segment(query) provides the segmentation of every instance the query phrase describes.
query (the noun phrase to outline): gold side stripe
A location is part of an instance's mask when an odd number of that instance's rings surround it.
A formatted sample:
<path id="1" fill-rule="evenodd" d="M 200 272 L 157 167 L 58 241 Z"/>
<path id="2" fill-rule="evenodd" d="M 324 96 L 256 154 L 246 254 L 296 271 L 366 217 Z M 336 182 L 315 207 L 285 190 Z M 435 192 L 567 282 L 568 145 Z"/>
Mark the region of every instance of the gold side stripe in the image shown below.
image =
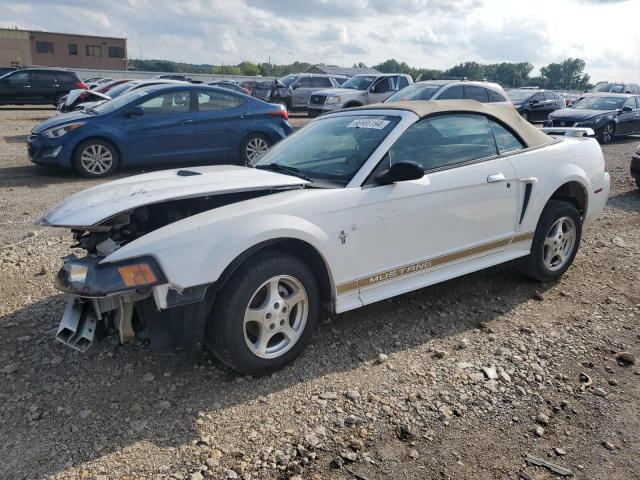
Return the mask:
<path id="1" fill-rule="evenodd" d="M 339 295 L 367 286 L 383 282 L 431 268 L 462 259 L 512 244 L 533 240 L 534 233 L 530 232 L 503 239 L 498 240 L 430 259 L 417 262 L 401 267 L 337 285 L 336 290 Z"/>

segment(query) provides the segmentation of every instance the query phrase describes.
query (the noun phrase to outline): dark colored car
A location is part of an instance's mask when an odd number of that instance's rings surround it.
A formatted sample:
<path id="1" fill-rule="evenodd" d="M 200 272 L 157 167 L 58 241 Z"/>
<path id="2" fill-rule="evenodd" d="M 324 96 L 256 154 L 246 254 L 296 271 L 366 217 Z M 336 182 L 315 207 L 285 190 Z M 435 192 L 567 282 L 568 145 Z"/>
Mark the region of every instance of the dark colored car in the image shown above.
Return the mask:
<path id="1" fill-rule="evenodd" d="M 627 83 L 609 82 L 602 82 L 595 85 L 591 90 L 592 93 L 604 92 L 609 93 L 637 94 L 640 94 L 640 87 L 636 84 Z"/>
<path id="2" fill-rule="evenodd" d="M 268 102 L 274 89 L 274 80 L 261 80 L 259 81 L 245 81 L 240 84 L 240 86 L 250 91 L 250 95 L 261 100 Z"/>
<path id="3" fill-rule="evenodd" d="M 70 91 L 74 89 L 83 89 L 87 87 L 73 71 L 60 69 L 23 69 L 0 76 L 0 104 L 15 104 L 19 105 L 30 104 L 50 104 L 56 106 L 60 103 L 60 99 Z"/>
<path id="4" fill-rule="evenodd" d="M 191 81 L 191 78 L 181 74 L 160 74 L 162 75 L 157 75 L 152 78 L 157 79 L 167 79 L 172 80 L 187 81 Z"/>
<path id="5" fill-rule="evenodd" d="M 630 173 L 632 177 L 633 177 L 638 188 L 640 188 L 640 147 L 639 145 L 632 157 L 630 165 Z"/>
<path id="6" fill-rule="evenodd" d="M 546 120 L 550 113 L 556 110 L 564 108 L 566 105 L 564 97 L 552 91 L 526 88 L 528 89 L 516 89 L 507 91 L 513 103 L 514 107 L 520 114 L 525 119 L 531 122 L 541 122 Z"/>
<path id="7" fill-rule="evenodd" d="M 606 144 L 611 142 L 615 136 L 619 136 L 640 133 L 640 96 L 625 94 L 599 93 L 592 93 L 573 104 L 572 107 L 563 109 L 553 112 L 545 123 L 546 127 L 585 127 L 592 128 L 600 142 Z"/>
<path id="8" fill-rule="evenodd" d="M 266 103 L 245 95 L 209 86 L 181 83 L 168 85 L 155 85 L 136 89 L 89 109 L 56 116 L 41 123 L 34 128 L 27 140 L 29 157 L 35 164 L 73 168 L 88 177 L 102 177 L 110 175 L 119 167 L 145 166 L 159 167 L 181 163 L 201 164 L 214 163 L 235 163 L 246 164 L 254 161 L 272 145 L 292 133 L 287 111 L 280 106 Z"/>
<path id="9" fill-rule="evenodd" d="M 251 91 L 247 88 L 243 87 L 240 85 L 233 82 L 227 81 L 213 81 L 211 82 L 207 82 L 208 85 L 223 88 L 241 93 L 248 95 L 251 95 Z"/>

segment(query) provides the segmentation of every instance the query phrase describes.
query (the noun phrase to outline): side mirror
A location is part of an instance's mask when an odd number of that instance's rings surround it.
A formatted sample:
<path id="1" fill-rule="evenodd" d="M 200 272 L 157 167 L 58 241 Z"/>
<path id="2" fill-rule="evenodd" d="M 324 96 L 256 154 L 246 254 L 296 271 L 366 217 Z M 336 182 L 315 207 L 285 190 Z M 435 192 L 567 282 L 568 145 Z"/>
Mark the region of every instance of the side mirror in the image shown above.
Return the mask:
<path id="1" fill-rule="evenodd" d="M 136 117 L 144 115 L 144 108 L 138 105 L 131 108 L 126 112 L 126 117 L 129 118 Z"/>
<path id="2" fill-rule="evenodd" d="M 299 88 L 300 85 L 296 83 L 297 84 L 292 85 L 292 89 L 294 90 Z"/>
<path id="3" fill-rule="evenodd" d="M 633 111 L 633 108 L 629 106 L 625 106 L 622 108 L 622 112 L 629 112 Z"/>
<path id="4" fill-rule="evenodd" d="M 539 102 L 539 100 L 531 100 L 530 103 L 532 105 L 538 104 Z"/>
<path id="5" fill-rule="evenodd" d="M 420 164 L 410 161 L 403 161 L 394 164 L 388 169 L 375 176 L 376 182 L 380 185 L 385 185 L 403 181 L 416 180 L 422 178 L 425 174 L 424 169 Z"/>

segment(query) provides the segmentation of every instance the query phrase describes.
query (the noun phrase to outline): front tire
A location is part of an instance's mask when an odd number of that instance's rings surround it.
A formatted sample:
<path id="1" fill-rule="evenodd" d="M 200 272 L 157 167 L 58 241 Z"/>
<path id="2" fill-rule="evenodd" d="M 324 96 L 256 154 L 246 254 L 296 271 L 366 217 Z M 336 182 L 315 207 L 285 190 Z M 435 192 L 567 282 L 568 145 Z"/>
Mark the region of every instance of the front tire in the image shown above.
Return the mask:
<path id="1" fill-rule="evenodd" d="M 248 135 L 242 143 L 240 150 L 240 161 L 242 165 L 249 166 L 254 164 L 270 147 L 272 143 L 265 135 L 254 133 L 249 135 Z"/>
<path id="2" fill-rule="evenodd" d="M 543 282 L 558 280 L 572 264 L 579 247 L 581 239 L 582 221 L 580 214 L 574 205 L 563 201 L 555 200 L 550 200 L 541 215 L 535 232 L 530 254 L 524 260 L 524 274 L 533 279 Z"/>
<path id="3" fill-rule="evenodd" d="M 109 176 L 115 172 L 119 163 L 119 157 L 117 149 L 108 141 L 100 139 L 89 139 L 80 143 L 75 150 L 73 161 L 75 169 L 83 176 L 91 178 L 101 178 Z"/>
<path id="4" fill-rule="evenodd" d="M 205 343 L 223 363 L 240 373 L 261 376 L 282 368 L 297 357 L 309 341 L 317 323 L 319 308 L 319 294 L 316 280 L 309 268 L 296 257 L 275 251 L 265 251 L 258 254 L 239 267 L 231 276 L 217 296 L 205 333 Z"/>
<path id="5" fill-rule="evenodd" d="M 634 178 L 637 188 L 640 189 L 640 177 L 636 177 Z"/>
<path id="6" fill-rule="evenodd" d="M 523 119 L 527 121 L 529 121 L 529 112 L 526 110 L 525 110 L 520 113 L 520 114 Z"/>
<path id="7" fill-rule="evenodd" d="M 609 144 L 612 142 L 615 135 L 615 124 L 612 122 L 608 122 L 603 128 L 602 132 L 600 133 L 599 138 L 600 143 L 605 144 Z"/>

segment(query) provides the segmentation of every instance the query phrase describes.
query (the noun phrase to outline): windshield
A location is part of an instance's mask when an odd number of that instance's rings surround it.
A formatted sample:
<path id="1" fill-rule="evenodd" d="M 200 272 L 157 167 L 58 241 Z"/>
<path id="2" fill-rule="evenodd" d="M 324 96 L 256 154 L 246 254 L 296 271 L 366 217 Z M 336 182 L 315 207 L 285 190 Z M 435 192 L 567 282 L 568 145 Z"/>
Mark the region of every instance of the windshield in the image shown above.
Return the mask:
<path id="1" fill-rule="evenodd" d="M 313 181 L 317 179 L 345 185 L 350 181 L 374 151 L 399 122 L 399 117 L 370 115 L 334 116 L 316 120 L 295 134 L 271 148 L 255 165 L 256 167 L 274 164 L 295 168 Z"/>
<path id="2" fill-rule="evenodd" d="M 401 101 L 420 100 L 430 100 L 436 92 L 441 88 L 441 85 L 418 84 L 414 84 L 406 87 L 386 99 L 384 103 Z"/>
<path id="3" fill-rule="evenodd" d="M 522 102 L 526 100 L 532 96 L 536 93 L 536 91 L 528 90 L 510 90 L 508 93 L 510 98 L 515 102 Z"/>
<path id="4" fill-rule="evenodd" d="M 124 82 L 126 83 L 119 84 L 108 90 L 108 92 L 106 93 L 109 97 L 113 98 L 117 97 L 126 91 L 131 87 L 137 83 L 134 82 Z"/>
<path id="5" fill-rule="evenodd" d="M 341 85 L 341 88 L 345 88 L 359 90 L 366 90 L 376 78 L 375 76 L 354 76 Z"/>
<path id="6" fill-rule="evenodd" d="M 298 79 L 297 75 L 291 74 L 286 76 L 279 79 L 279 81 L 287 87 L 288 87 Z"/>
<path id="7" fill-rule="evenodd" d="M 622 107 L 628 97 L 617 97 L 595 96 L 589 96 L 591 97 L 586 97 L 573 104 L 571 108 L 578 109 L 601 110 L 616 110 Z"/>
<path id="8" fill-rule="evenodd" d="M 109 100 L 89 110 L 96 113 L 105 114 L 110 113 L 128 104 L 145 95 L 150 92 L 143 89 L 137 89 L 119 96 L 115 99 Z"/>
<path id="9" fill-rule="evenodd" d="M 601 92 L 620 93 L 624 93 L 624 84 L 603 83 L 595 86 L 593 90 L 595 92 Z"/>

